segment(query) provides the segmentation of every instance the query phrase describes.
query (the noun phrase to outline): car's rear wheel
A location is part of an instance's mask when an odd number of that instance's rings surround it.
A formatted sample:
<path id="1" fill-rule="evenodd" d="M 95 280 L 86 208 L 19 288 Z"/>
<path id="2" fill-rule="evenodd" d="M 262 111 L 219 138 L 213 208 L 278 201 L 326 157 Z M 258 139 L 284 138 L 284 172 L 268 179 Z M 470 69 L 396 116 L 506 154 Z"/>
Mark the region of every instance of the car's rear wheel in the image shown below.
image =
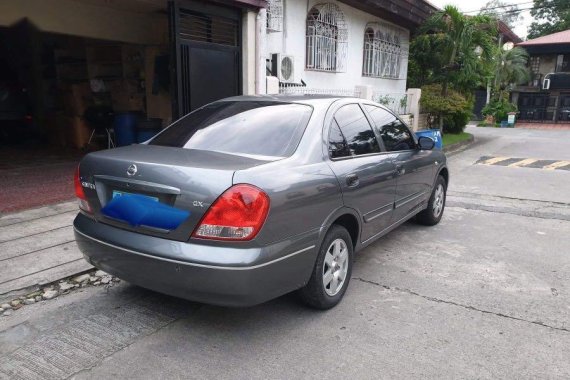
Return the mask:
<path id="1" fill-rule="evenodd" d="M 446 182 L 443 176 L 439 176 L 433 189 L 432 194 L 429 200 L 427 208 L 418 214 L 416 219 L 420 223 L 425 225 L 432 226 L 438 224 L 442 218 L 445 207 L 446 195 Z"/>
<path id="2" fill-rule="evenodd" d="M 302 288 L 299 292 L 302 299 L 307 305 L 322 310 L 331 308 L 338 304 L 343 297 L 350 280 L 352 269 L 353 250 L 352 241 L 350 235 L 346 229 L 337 225 L 333 225 L 327 233 L 321 245 L 313 271 L 310 279 L 306 286 Z"/>

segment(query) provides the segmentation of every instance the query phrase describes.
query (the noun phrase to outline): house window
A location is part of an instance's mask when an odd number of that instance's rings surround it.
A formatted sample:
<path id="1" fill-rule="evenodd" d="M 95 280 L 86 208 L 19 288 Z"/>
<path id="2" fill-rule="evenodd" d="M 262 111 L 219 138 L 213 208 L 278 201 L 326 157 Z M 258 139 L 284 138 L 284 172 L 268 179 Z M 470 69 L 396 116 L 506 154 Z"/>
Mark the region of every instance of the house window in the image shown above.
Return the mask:
<path id="1" fill-rule="evenodd" d="M 363 76 L 387 78 L 400 78 L 402 59 L 407 51 L 402 46 L 403 32 L 399 29 L 387 25 L 376 23 L 370 23 L 365 27 L 364 40 Z"/>
<path id="2" fill-rule="evenodd" d="M 267 32 L 281 32 L 283 29 L 283 0 L 269 0 L 267 8 Z"/>
<path id="3" fill-rule="evenodd" d="M 344 14 L 336 4 L 328 3 L 314 6 L 309 12 L 307 17 L 306 32 L 306 69 L 313 70 L 332 72 L 345 72 L 347 64 L 347 48 L 348 32 Z"/>

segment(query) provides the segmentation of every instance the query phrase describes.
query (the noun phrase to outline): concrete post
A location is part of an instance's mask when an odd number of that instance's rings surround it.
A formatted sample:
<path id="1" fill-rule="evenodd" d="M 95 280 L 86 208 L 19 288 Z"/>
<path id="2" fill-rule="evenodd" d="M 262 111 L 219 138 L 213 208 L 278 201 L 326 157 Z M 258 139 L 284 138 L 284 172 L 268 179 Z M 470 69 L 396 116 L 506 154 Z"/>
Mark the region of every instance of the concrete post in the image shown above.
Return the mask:
<path id="1" fill-rule="evenodd" d="M 373 87 L 370 85 L 358 85 L 356 86 L 355 87 L 355 92 L 358 93 L 360 98 L 368 100 L 373 100 Z"/>
<path id="2" fill-rule="evenodd" d="M 243 82 L 242 93 L 245 95 L 254 95 L 256 92 L 256 19 L 256 12 L 248 11 L 243 14 L 242 19 L 242 68 Z"/>
<path id="3" fill-rule="evenodd" d="M 266 22 L 267 18 L 266 9 L 260 9 L 260 10 L 256 18 L 256 62 L 255 73 L 256 71 L 255 90 L 255 94 L 265 94 L 267 90 L 266 85 Z"/>
<path id="4" fill-rule="evenodd" d="M 421 89 L 417 88 L 411 88 L 406 91 L 407 96 L 407 100 L 409 104 L 409 111 L 412 116 L 413 120 L 412 124 L 412 128 L 414 132 L 418 130 L 419 117 L 420 113 L 420 104 L 419 104 L 421 96 Z"/>

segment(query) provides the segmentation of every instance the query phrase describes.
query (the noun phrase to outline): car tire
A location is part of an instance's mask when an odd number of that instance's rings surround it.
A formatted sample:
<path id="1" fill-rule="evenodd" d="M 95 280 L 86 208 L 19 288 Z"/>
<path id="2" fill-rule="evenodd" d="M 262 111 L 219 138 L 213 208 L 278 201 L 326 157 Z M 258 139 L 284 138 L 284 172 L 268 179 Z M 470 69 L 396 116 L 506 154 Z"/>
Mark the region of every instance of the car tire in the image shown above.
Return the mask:
<path id="1" fill-rule="evenodd" d="M 300 296 L 304 303 L 311 307 L 322 310 L 330 309 L 338 304 L 343 297 L 349 284 L 352 272 L 353 254 L 353 248 L 351 236 L 344 227 L 337 225 L 333 225 L 327 233 L 320 247 L 310 280 L 304 287 L 299 290 Z"/>
<path id="2" fill-rule="evenodd" d="M 446 197 L 446 191 L 447 185 L 445 179 L 440 175 L 437 180 L 432 192 L 430 199 L 429 199 L 427 208 L 419 213 L 416 218 L 419 223 L 424 225 L 431 226 L 435 225 L 439 223 L 443 215 L 445 207 Z"/>

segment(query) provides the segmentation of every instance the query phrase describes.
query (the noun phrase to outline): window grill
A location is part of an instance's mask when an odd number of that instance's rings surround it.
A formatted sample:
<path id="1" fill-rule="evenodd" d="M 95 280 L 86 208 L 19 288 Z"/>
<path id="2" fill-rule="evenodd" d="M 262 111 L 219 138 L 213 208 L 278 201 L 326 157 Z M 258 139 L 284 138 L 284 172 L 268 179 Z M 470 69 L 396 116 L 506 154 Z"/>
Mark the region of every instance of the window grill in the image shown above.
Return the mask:
<path id="1" fill-rule="evenodd" d="M 533 74 L 537 74 L 539 73 L 540 63 L 540 56 L 531 56 L 529 60 L 529 65 L 531 70 Z"/>
<path id="2" fill-rule="evenodd" d="M 407 55 L 407 48 L 402 46 L 403 32 L 398 28 L 383 24 L 377 23 L 368 23 L 365 29 L 364 42 L 363 76 L 400 79 L 402 61 Z"/>
<path id="3" fill-rule="evenodd" d="M 283 0 L 269 0 L 267 8 L 267 32 L 281 32 L 283 29 Z"/>
<path id="4" fill-rule="evenodd" d="M 343 13 L 336 4 L 328 3 L 315 5 L 308 13 L 306 25 L 306 69 L 331 72 L 345 72 L 347 65 L 347 49 L 348 33 L 347 24 Z"/>

